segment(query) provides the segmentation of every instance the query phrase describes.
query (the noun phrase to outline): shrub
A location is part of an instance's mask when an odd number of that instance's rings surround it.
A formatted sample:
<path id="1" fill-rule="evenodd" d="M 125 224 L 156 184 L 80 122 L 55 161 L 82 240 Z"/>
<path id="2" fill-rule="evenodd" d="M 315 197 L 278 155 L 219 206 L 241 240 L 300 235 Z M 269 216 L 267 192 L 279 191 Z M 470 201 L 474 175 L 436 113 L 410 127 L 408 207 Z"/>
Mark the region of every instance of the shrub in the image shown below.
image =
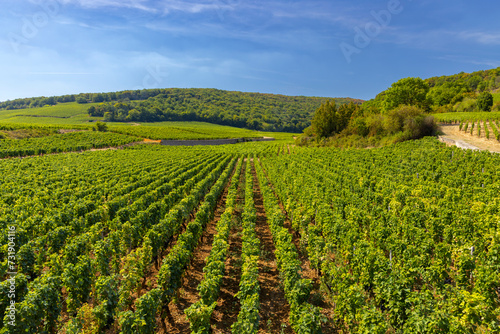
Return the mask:
<path id="1" fill-rule="evenodd" d="M 94 128 L 93 127 L 94 131 L 104 132 L 106 132 L 108 131 L 108 127 L 107 124 L 106 124 L 102 122 L 96 122 L 96 124 Z"/>
<path id="2" fill-rule="evenodd" d="M 472 112 L 476 110 L 477 108 L 477 102 L 475 99 L 469 98 L 465 98 L 464 100 L 456 105 L 455 104 L 454 110 L 458 112 Z"/>
<path id="3" fill-rule="evenodd" d="M 483 92 L 478 96 L 477 101 L 477 107 L 482 111 L 487 111 L 485 112 L 491 111 L 491 109 L 493 105 L 493 97 L 491 93 L 489 92 Z"/>

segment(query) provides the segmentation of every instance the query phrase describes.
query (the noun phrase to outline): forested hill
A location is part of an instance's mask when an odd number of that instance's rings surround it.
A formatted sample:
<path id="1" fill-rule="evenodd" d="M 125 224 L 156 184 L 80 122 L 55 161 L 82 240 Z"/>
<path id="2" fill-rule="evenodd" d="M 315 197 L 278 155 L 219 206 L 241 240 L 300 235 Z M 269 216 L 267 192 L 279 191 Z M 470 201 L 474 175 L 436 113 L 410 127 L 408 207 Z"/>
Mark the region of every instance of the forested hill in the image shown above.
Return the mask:
<path id="1" fill-rule="evenodd" d="M 432 77 L 421 81 L 419 88 L 414 86 L 417 90 L 410 93 L 410 99 L 420 93 L 424 99 L 419 105 L 428 111 L 439 112 L 462 112 L 485 111 L 500 111 L 500 103 L 498 103 L 498 96 L 494 99 L 495 93 L 497 96 L 500 88 L 500 68 L 468 73 L 463 72 L 453 75 L 436 77 Z M 387 98 L 387 94 L 395 90 L 400 90 L 401 82 L 408 79 L 402 79 L 396 83 L 390 88 L 378 94 L 376 98 L 365 103 L 366 106 L 374 106 L 384 109 L 384 102 Z M 403 104 L 413 104 L 407 101 Z M 494 106 L 493 102 L 497 102 Z"/>
<path id="2" fill-rule="evenodd" d="M 258 130 L 299 132 L 310 125 L 312 117 L 317 108 L 324 102 L 331 98 L 321 97 L 289 96 L 281 95 L 227 91 L 215 89 L 191 89 L 172 88 L 168 89 L 153 89 L 104 93 L 69 95 L 54 97 L 41 97 L 15 100 L 0 103 L 0 109 L 17 109 L 39 107 L 67 102 L 77 102 L 83 104 L 91 102 L 97 102 L 101 104 L 89 106 L 89 114 L 93 116 L 101 116 L 108 121 L 137 121 L 146 122 L 169 121 L 201 121 L 246 128 Z M 335 100 L 339 105 L 351 102 L 359 103 L 363 101 L 347 98 L 336 98 Z"/>

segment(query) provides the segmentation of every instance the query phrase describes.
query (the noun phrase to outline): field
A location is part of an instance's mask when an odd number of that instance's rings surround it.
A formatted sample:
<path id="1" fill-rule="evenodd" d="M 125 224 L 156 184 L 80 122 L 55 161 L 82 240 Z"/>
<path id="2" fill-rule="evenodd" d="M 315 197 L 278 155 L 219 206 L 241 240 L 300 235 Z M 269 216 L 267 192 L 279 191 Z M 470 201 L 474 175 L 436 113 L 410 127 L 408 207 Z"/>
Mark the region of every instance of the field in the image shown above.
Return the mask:
<path id="1" fill-rule="evenodd" d="M 414 333 L 475 333 L 498 332 L 500 324 L 500 211 L 500 156 L 490 153 L 448 148 L 432 137 L 378 149 L 362 150 L 340 150 L 328 148 L 299 148 L 286 141 L 198 147 L 166 147 L 158 145 L 137 145 L 118 150 L 90 151 L 0 160 L 1 285 L 0 312 L 3 316 L 0 333 Z"/>
<path id="2" fill-rule="evenodd" d="M 94 117 L 89 117 L 87 110 L 92 105 L 98 105 L 98 103 L 79 104 L 75 102 L 70 103 L 61 103 L 53 106 L 49 106 L 38 108 L 31 108 L 15 110 L 0 110 L 0 124 L 5 123 L 10 123 L 38 125 L 52 124 L 65 125 L 84 125 L 88 124 L 89 120 L 97 120 L 100 118 Z"/>
<path id="3" fill-rule="evenodd" d="M 251 138 L 265 137 L 273 137 L 277 139 L 292 140 L 293 133 L 265 132 L 201 122 L 167 122 L 145 123 L 125 123 L 113 122 L 108 124 L 110 131 L 127 135 L 155 140 L 165 140 L 178 139 L 182 140 L 197 139 Z M 79 104 L 75 102 L 71 103 L 61 103 L 54 106 L 14 110 L 0 110 L 0 129 L 7 127 L 20 128 L 35 128 L 40 127 L 45 128 L 49 127 L 63 129 L 85 129 L 89 130 L 94 126 L 94 122 L 103 119 L 98 117 L 89 117 L 86 110 L 93 105 L 98 105 L 98 103 Z"/>
<path id="4" fill-rule="evenodd" d="M 110 127 L 111 131 L 119 133 L 156 140 L 162 140 L 179 139 L 184 140 L 236 138 L 247 138 L 272 137 L 278 140 L 291 140 L 294 134 L 275 132 L 263 132 L 213 124 L 200 122 L 159 122 L 157 123 L 142 123 L 139 125 L 120 125 L 113 123 Z"/>
<path id="5" fill-rule="evenodd" d="M 140 138 L 113 133 L 101 132 L 82 131 L 62 134 L 55 134 L 36 138 L 14 139 L 6 139 L 0 140 L 0 158 L 17 157 L 64 152 L 69 152 L 121 146 L 142 140 Z"/>

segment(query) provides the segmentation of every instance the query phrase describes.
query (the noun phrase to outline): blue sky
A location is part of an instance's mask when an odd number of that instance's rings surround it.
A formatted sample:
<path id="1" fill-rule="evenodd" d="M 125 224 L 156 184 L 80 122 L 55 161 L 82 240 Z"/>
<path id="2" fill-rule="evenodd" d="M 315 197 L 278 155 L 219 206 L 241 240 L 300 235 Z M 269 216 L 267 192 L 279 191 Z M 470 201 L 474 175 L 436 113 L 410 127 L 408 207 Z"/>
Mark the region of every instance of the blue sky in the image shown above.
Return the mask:
<path id="1" fill-rule="evenodd" d="M 0 15 L 0 68 L 3 75 L 0 81 L 0 100 L 26 97 L 164 87 L 195 87 L 282 94 L 370 99 L 399 79 L 408 76 L 428 77 L 500 67 L 500 3 L 489 0 L 468 1 L 462 0 L 360 0 L 298 0 L 292 1 L 258 0 L 3 0 Z"/>

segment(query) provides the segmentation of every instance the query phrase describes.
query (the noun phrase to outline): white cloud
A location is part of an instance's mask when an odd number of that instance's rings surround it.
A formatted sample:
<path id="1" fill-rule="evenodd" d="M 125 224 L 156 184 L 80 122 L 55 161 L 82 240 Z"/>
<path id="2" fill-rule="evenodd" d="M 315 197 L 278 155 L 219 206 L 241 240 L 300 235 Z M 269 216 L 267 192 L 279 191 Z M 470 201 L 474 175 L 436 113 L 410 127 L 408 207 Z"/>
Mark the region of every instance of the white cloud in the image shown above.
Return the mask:
<path id="1" fill-rule="evenodd" d="M 165 14 L 174 11 L 178 11 L 190 13 L 198 13 L 206 11 L 225 11 L 233 9 L 240 1 L 218 0 L 214 0 L 198 1 L 194 2 L 186 1 L 171 0 L 156 2 L 149 0 L 58 0 L 66 4 L 70 3 L 78 5 L 85 8 L 90 8 L 111 7 L 136 9 L 149 12 Z"/>
<path id="2" fill-rule="evenodd" d="M 458 37 L 461 39 L 466 40 L 473 41 L 480 44 L 489 45 L 500 45 L 500 33 L 475 32 L 469 32 L 466 31 L 458 33 Z"/>
<path id="3" fill-rule="evenodd" d="M 59 0 L 65 4 L 72 3 L 80 6 L 86 8 L 114 7 L 123 8 L 139 9 L 140 10 L 152 12 L 156 12 L 156 9 L 152 6 L 148 4 L 149 0 Z"/>
<path id="4" fill-rule="evenodd" d="M 473 59 L 470 57 L 465 56 L 461 55 L 443 55 L 445 56 L 435 57 L 436 59 L 454 62 L 468 64 L 491 67 L 492 68 L 496 68 L 500 66 L 500 61 L 496 60 L 488 59 L 481 59 L 475 58 Z"/>

